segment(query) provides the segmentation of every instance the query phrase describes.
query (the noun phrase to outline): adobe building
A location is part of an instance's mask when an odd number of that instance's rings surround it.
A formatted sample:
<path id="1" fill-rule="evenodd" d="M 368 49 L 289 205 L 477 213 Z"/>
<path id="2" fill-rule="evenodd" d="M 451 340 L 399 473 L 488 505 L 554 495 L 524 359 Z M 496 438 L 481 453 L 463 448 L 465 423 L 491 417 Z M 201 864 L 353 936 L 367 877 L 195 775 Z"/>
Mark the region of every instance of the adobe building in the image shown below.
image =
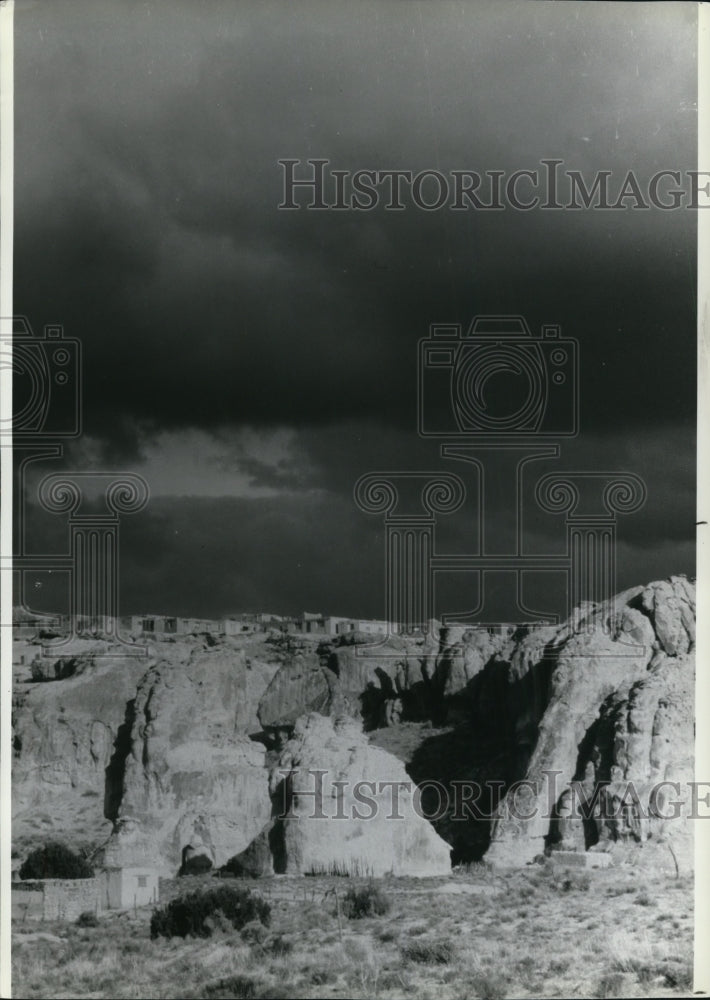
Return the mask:
<path id="1" fill-rule="evenodd" d="M 123 867 L 108 867 L 104 869 L 100 877 L 103 884 L 102 893 L 104 904 L 107 909 L 116 909 L 123 910 L 157 903 L 159 898 L 159 879 L 157 870 L 148 867 L 138 866 L 127 866 Z"/>

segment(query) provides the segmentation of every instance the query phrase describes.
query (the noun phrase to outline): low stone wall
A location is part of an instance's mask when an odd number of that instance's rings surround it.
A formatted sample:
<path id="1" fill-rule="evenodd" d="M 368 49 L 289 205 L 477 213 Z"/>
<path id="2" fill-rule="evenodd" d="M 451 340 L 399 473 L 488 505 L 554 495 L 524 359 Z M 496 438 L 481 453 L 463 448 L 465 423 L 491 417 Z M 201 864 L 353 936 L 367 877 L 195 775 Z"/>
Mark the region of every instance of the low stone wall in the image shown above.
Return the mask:
<path id="1" fill-rule="evenodd" d="M 29 901 L 28 893 L 41 893 L 42 903 L 41 918 L 45 920 L 60 920 L 73 921 L 84 911 L 96 912 L 103 909 L 99 880 L 95 878 L 89 879 L 62 879 L 28 880 L 12 884 L 13 900 L 17 897 L 17 901 Z M 39 916 L 39 907 L 32 907 L 35 912 Z"/>

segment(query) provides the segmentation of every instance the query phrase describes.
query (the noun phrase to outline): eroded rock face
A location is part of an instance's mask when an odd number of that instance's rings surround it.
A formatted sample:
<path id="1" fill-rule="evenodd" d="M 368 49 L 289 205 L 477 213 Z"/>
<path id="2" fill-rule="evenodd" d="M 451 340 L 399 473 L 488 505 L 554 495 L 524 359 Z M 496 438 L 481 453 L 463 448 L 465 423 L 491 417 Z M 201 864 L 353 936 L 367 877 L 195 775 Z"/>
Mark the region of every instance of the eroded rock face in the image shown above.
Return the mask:
<path id="1" fill-rule="evenodd" d="M 692 866 L 692 822 L 683 817 L 663 819 L 674 811 L 666 803 L 673 790 L 666 787 L 654 803 L 653 789 L 662 781 L 678 782 L 689 802 L 687 781 L 692 780 L 695 588 L 685 578 L 674 577 L 669 580 L 634 589 L 597 608 L 572 627 L 568 624 L 550 639 L 546 653 L 553 659 L 549 696 L 523 777 L 534 784 L 537 794 L 528 793 L 521 812 L 535 812 L 532 818 L 520 818 L 521 809 L 512 807 L 512 794 L 507 795 L 486 858 L 494 863 L 519 864 L 528 861 L 548 847 L 603 848 L 626 843 L 657 845 L 671 864 L 667 844 L 683 866 Z M 610 805 L 608 818 L 585 818 L 578 802 L 596 792 Z M 549 776 L 557 771 L 554 786 Z"/>
<path id="2" fill-rule="evenodd" d="M 400 720 L 426 718 L 444 713 L 446 701 L 466 688 L 504 642 L 502 638 L 489 636 L 486 631 L 463 628 L 442 628 L 438 622 L 432 622 L 426 636 L 394 635 L 381 638 L 360 633 L 350 633 L 339 638 L 327 656 L 318 656 L 313 648 L 295 652 L 274 678 L 259 708 L 259 717 L 266 730 L 289 730 L 300 715 L 313 711 L 326 715 L 348 714 L 363 721 L 368 729 L 395 724 Z"/>
<path id="3" fill-rule="evenodd" d="M 449 627 L 441 630 L 440 652 L 437 661 L 437 671 L 445 696 L 452 696 L 464 691 L 481 672 L 493 657 L 510 647 L 511 643 L 508 636 L 490 635 L 487 630 L 458 627 Z"/>
<path id="4" fill-rule="evenodd" d="M 356 635 L 331 650 L 301 640 L 261 637 L 153 643 L 146 657 L 113 657 L 77 640 L 61 663 L 40 664 L 31 683 L 25 664 L 14 694 L 13 837 L 23 849 L 51 837 L 97 843 L 114 831 L 106 851 L 112 863 L 157 864 L 165 874 L 175 874 L 186 846 L 220 866 L 237 855 L 244 872 L 358 870 L 364 873 L 437 874 L 449 870 L 449 847 L 457 860 L 491 859 L 494 863 L 524 863 L 547 849 L 637 849 L 653 864 L 657 844 L 665 866 L 673 865 L 668 845 L 683 868 L 691 864 L 692 822 L 673 816 L 674 787 L 653 793 L 661 781 L 683 784 L 692 779 L 695 591 L 686 578 L 676 577 L 627 591 L 599 608 L 589 605 L 564 626 L 496 634 L 464 627 L 432 630 L 426 639 L 395 636 L 378 645 Z M 377 819 L 359 818 L 370 809 L 347 791 L 357 781 L 410 781 L 399 759 L 369 744 L 360 727 L 392 726 L 388 748 L 401 753 L 400 721 L 433 720 L 432 732 L 407 759 L 410 774 L 419 781 L 498 783 L 492 802 L 517 778 L 534 782 L 540 790 L 525 805 L 534 817 L 517 819 L 507 800 L 492 832 L 488 821 L 466 824 L 447 813 L 436 823 L 447 844 L 401 793 L 401 808 L 408 821 L 383 821 L 382 814 L 391 803 L 391 784 L 375 795 Z M 289 793 L 300 820 L 274 821 L 279 778 L 260 741 L 264 731 L 285 741 L 277 767 L 326 771 L 326 800 L 334 807 L 335 781 L 345 781 L 342 805 L 348 821 L 303 817 L 313 776 L 295 777 Z M 617 808 L 612 818 L 585 820 L 577 799 L 596 795 Z M 629 781 L 640 801 L 629 802 Z M 556 772 L 552 797 L 548 776 Z"/>
<path id="5" fill-rule="evenodd" d="M 149 669 L 138 686 L 123 766 L 120 793 L 116 797 L 117 832 L 108 850 L 114 864 L 119 856 L 123 864 L 151 861 L 168 874 L 178 870 L 184 848 L 190 846 L 219 866 L 248 844 L 269 818 L 271 807 L 264 761 L 265 748 L 246 736 L 252 710 L 248 706 L 245 651 L 217 648 L 195 651 L 187 663 L 160 662 Z"/>
<path id="6" fill-rule="evenodd" d="M 395 875 L 434 876 L 450 872 L 450 847 L 415 810 L 411 790 L 411 783 L 402 764 L 392 755 L 369 744 L 357 721 L 346 717 L 332 719 L 313 713 L 298 720 L 293 735 L 271 773 L 270 783 L 272 798 L 288 816 L 282 820 L 281 836 L 271 839 L 280 855 L 274 858 L 275 869 L 290 873 L 344 873 L 379 876 L 391 873 Z M 393 808 L 392 783 L 400 783 L 398 808 Z M 403 818 L 392 818 L 397 810 Z M 321 794 L 314 798 L 317 789 Z"/>
<path id="7" fill-rule="evenodd" d="M 13 697 L 13 843 L 23 852 L 51 837 L 96 846 L 112 835 L 112 824 L 120 819 L 121 842 L 174 874 L 179 864 L 181 848 L 202 838 L 215 843 L 213 854 L 224 860 L 249 841 L 253 829 L 247 820 L 244 835 L 232 839 L 233 830 L 244 826 L 241 801 L 254 802 L 254 772 L 259 772 L 260 801 L 268 803 L 262 748 L 247 737 L 262 730 L 255 709 L 279 663 L 263 639 L 222 639 L 208 646 L 200 637 L 183 640 L 149 643 L 144 656 L 129 656 L 124 649 L 89 640 L 74 640 L 62 657 L 39 662 L 32 682 L 27 668 L 20 669 Z M 234 817 L 220 818 L 221 803 L 236 805 Z M 114 835 L 111 850 L 117 850 L 118 840 Z"/>
<path id="8" fill-rule="evenodd" d="M 55 659 L 37 660 L 39 672 L 53 681 L 21 685 L 15 692 L 13 718 L 13 841 L 16 846 L 34 846 L 51 837 L 73 842 L 94 843 L 106 838 L 111 831 L 111 824 L 104 816 L 105 771 L 114 752 L 114 744 L 125 717 L 126 705 L 135 694 L 136 686 L 151 661 L 145 658 L 77 653 L 74 657 L 81 665 L 71 676 L 56 680 L 63 668 L 55 669 Z"/>
<path id="9" fill-rule="evenodd" d="M 289 731 L 301 715 L 310 712 L 318 712 L 324 715 L 346 712 L 349 708 L 337 676 L 331 671 L 323 667 L 319 656 L 311 644 L 299 646 L 294 645 L 287 660 L 273 677 L 259 704 L 258 717 L 261 725 L 266 732 Z"/>
<path id="10" fill-rule="evenodd" d="M 372 636 L 362 636 L 363 641 L 343 644 L 333 651 L 329 664 L 331 671 L 335 673 L 354 716 L 363 719 L 369 729 L 393 723 L 393 719 L 419 717 L 431 708 L 431 698 L 439 693 L 435 680 L 438 643 L 436 630 L 426 637 L 394 636 L 378 641 Z"/>

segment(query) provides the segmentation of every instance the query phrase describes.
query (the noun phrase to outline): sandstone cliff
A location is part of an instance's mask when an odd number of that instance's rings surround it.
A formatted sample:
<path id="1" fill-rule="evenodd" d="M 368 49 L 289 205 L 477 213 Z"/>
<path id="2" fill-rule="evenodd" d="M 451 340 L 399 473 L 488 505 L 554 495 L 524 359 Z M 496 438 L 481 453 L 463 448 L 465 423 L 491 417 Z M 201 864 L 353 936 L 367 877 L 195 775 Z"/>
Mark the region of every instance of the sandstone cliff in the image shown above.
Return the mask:
<path id="1" fill-rule="evenodd" d="M 392 637 L 377 645 L 357 634 L 333 644 L 266 636 L 154 642 L 144 657 L 121 656 L 79 640 L 62 657 L 29 667 L 25 649 L 14 692 L 13 840 L 20 851 L 50 837 L 97 843 L 113 832 L 105 854 L 112 862 L 146 861 L 174 874 L 188 845 L 218 866 L 238 855 L 237 869 L 302 871 L 343 867 L 417 874 L 448 870 L 450 847 L 454 862 L 485 857 L 496 863 L 524 863 L 546 850 L 558 848 L 632 850 L 652 864 L 661 851 L 664 866 L 691 864 L 692 822 L 672 817 L 672 785 L 651 804 L 652 788 L 661 781 L 684 783 L 692 779 L 695 590 L 685 578 L 676 577 L 627 591 L 605 605 L 585 607 L 564 626 L 490 633 L 472 628 L 434 626 L 427 638 Z M 275 821 L 278 767 L 328 771 L 329 797 L 336 781 L 439 781 L 450 793 L 460 781 L 481 784 L 483 810 L 500 805 L 499 819 L 461 818 L 450 807 L 430 825 L 410 808 L 411 822 L 352 819 Z M 576 799 L 596 796 L 606 803 L 625 804 L 611 819 L 584 819 Z M 524 807 L 535 816 L 517 819 L 509 789 L 522 778 L 540 789 Z M 296 776 L 289 792 L 295 811 L 306 788 Z M 623 801 L 630 781 L 638 792 L 639 803 Z M 367 809 L 346 798 L 345 812 Z M 424 793 L 424 810 L 433 813 L 430 793 Z M 555 773 L 554 795 L 546 775 Z"/>
<path id="2" fill-rule="evenodd" d="M 141 858 L 174 875 L 180 864 L 183 849 L 189 847 L 208 856 L 214 865 L 221 865 L 238 850 L 246 846 L 269 818 L 271 809 L 264 763 L 265 748 L 248 737 L 254 711 L 248 697 L 247 660 L 244 650 L 224 644 L 194 651 L 187 662 L 171 663 L 163 660 L 149 669 L 138 686 L 129 719 L 125 746 L 117 746 L 116 786 L 108 816 L 116 821 L 117 831 L 107 851 L 112 862 L 137 863 Z"/>
<path id="3" fill-rule="evenodd" d="M 179 866 L 180 848 L 199 835 L 201 812 L 214 813 L 209 797 L 251 795 L 251 772 L 257 770 L 264 790 L 263 749 L 247 737 L 261 730 L 255 710 L 278 665 L 265 642 L 227 638 L 210 647 L 201 638 L 150 643 L 142 656 L 127 656 L 124 648 L 88 640 L 75 640 L 61 657 L 39 657 L 17 670 L 13 699 L 13 844 L 21 852 L 51 837 L 93 846 L 107 839 L 118 820 L 124 835 L 128 829 L 149 832 L 147 849 L 167 869 Z M 233 843 L 221 854 L 218 818 L 211 819 L 218 857 L 225 858 L 235 851 Z M 252 832 L 250 827 L 238 842 L 247 843 Z M 202 810 L 195 806 L 196 799 L 206 805 Z M 233 745 L 225 736 L 234 733 Z"/>
<path id="4" fill-rule="evenodd" d="M 664 865 L 674 866 L 667 845 L 683 866 L 692 865 L 692 822 L 685 817 L 663 819 L 674 811 L 666 799 L 677 798 L 667 786 L 657 801 L 649 800 L 653 787 L 662 781 L 679 782 L 681 795 L 689 803 L 688 781 L 693 779 L 693 731 L 695 587 L 683 577 L 629 590 L 606 604 L 590 609 L 573 625 L 568 624 L 552 636 L 545 650 L 550 668 L 549 697 L 536 724 L 532 701 L 526 732 L 537 726 L 537 736 L 523 748 L 530 760 L 520 774 L 540 791 L 529 796 L 522 811 L 536 813 L 530 819 L 516 817 L 510 794 L 503 803 L 487 856 L 493 863 L 524 863 L 547 847 L 598 848 L 627 844 L 644 846 L 648 862 L 657 847 L 664 855 Z M 608 804 L 607 818 L 587 819 L 577 806 L 585 791 L 592 797 L 595 789 Z M 520 661 L 510 667 L 510 683 L 529 675 L 536 660 L 532 657 L 528 667 Z M 558 771 L 552 810 L 548 808 L 551 784 L 548 775 Z M 582 792 L 574 799 L 568 790 L 571 782 L 578 782 Z"/>
<path id="5" fill-rule="evenodd" d="M 114 745 L 125 716 L 125 708 L 148 664 L 148 659 L 75 652 L 65 659 L 72 660 L 72 674 L 61 680 L 18 684 L 15 689 L 13 711 L 13 843 L 17 850 L 51 837 L 82 842 L 98 842 L 111 832 L 111 823 L 104 816 L 105 773 L 114 752 Z M 62 669 L 55 670 L 56 660 L 40 659 L 34 675 L 61 676 Z"/>

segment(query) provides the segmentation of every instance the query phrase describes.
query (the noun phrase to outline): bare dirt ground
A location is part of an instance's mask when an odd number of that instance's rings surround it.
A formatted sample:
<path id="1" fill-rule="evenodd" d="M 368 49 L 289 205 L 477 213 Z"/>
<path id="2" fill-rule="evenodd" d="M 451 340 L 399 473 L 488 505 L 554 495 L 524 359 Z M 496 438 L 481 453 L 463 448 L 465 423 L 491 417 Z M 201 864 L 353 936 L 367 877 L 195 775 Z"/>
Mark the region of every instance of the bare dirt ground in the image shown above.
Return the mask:
<path id="1" fill-rule="evenodd" d="M 100 915 L 97 927 L 14 919 L 13 996 L 28 998 L 267 998 L 430 998 L 440 1000 L 576 997 L 675 997 L 692 995 L 693 886 L 691 877 L 651 876 L 629 865 L 593 871 L 568 871 L 547 864 L 499 873 L 479 864 L 441 879 L 381 879 L 376 883 L 391 905 L 387 915 L 350 920 L 335 908 L 348 889 L 367 880 L 329 877 L 293 878 L 282 876 L 245 883 L 271 904 L 271 926 L 259 942 L 235 930 L 216 932 L 210 939 L 150 939 L 150 909 Z M 171 896 L 175 886 L 164 886 Z"/>

